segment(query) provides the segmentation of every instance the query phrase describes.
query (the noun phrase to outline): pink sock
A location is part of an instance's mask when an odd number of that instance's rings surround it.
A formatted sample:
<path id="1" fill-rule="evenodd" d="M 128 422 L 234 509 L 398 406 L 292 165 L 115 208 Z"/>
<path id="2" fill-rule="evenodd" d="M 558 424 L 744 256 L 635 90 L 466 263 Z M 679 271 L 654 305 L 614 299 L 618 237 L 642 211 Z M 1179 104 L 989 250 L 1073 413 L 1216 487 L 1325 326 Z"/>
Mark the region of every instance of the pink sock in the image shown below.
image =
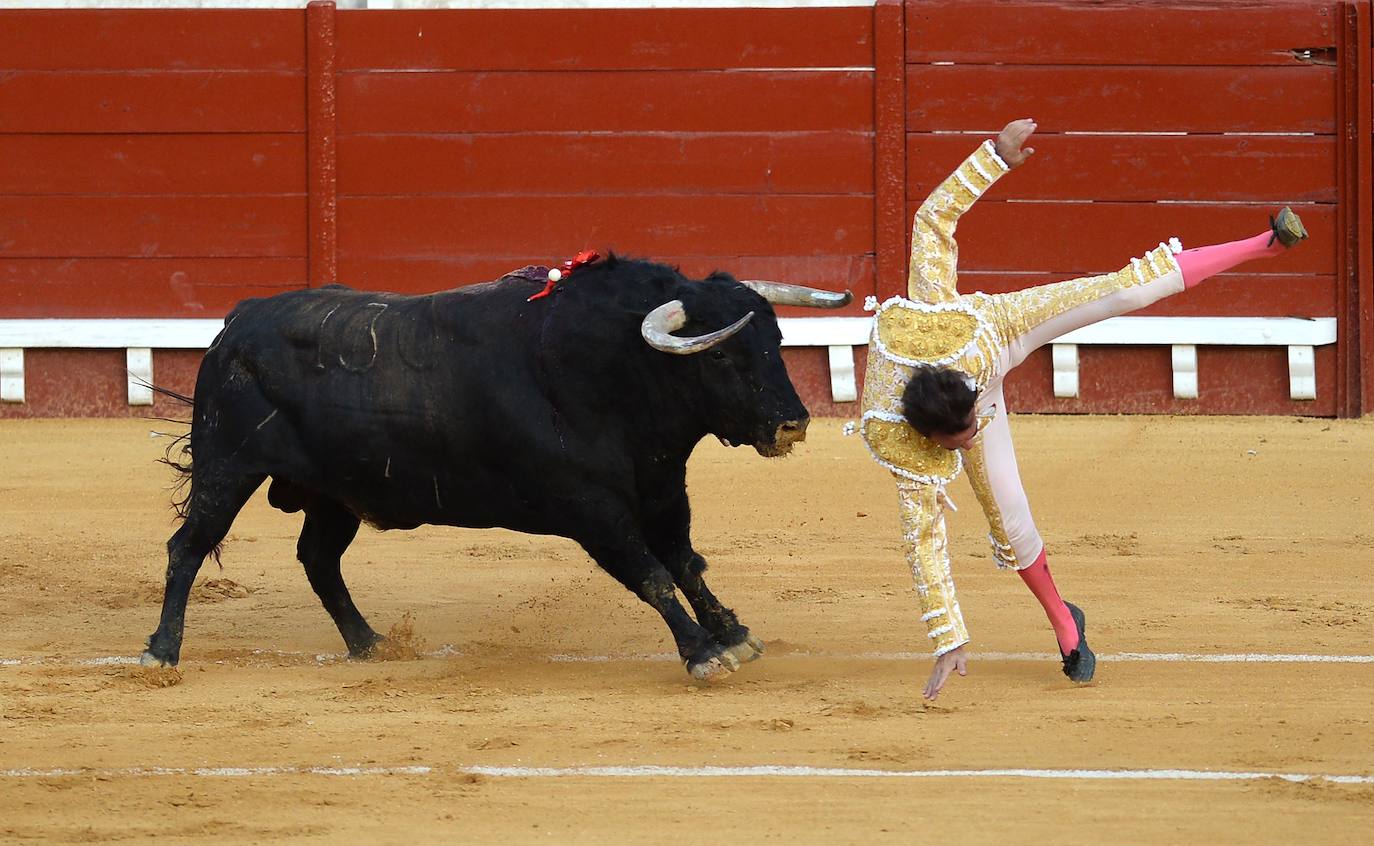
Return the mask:
<path id="1" fill-rule="evenodd" d="M 1042 605 L 1054 629 L 1061 653 L 1067 654 L 1077 647 L 1079 641 L 1077 628 L 1067 607 L 1059 594 L 1048 569 L 1046 552 L 1042 549 L 1040 554 L 1032 565 L 1018 571 L 1022 579 Z"/>
<path id="2" fill-rule="evenodd" d="M 1267 257 L 1284 252 L 1285 248 L 1275 237 L 1271 245 L 1272 232 L 1267 231 L 1250 238 L 1232 242 L 1186 250 L 1175 256 L 1183 275 L 1186 288 L 1191 288 L 1208 278 L 1249 260 Z"/>

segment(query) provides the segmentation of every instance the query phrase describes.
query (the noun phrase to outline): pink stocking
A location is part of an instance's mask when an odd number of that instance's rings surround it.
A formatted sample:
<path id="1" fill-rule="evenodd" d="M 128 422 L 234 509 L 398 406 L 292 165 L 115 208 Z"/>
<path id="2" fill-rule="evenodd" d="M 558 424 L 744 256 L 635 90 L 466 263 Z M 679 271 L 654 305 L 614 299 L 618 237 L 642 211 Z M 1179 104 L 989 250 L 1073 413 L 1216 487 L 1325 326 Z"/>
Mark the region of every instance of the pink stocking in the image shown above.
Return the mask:
<path id="1" fill-rule="evenodd" d="M 1249 260 L 1268 257 L 1283 252 L 1286 248 L 1267 231 L 1250 238 L 1232 242 L 1186 250 L 1175 256 L 1182 273 L 1186 288 L 1191 288 L 1208 278 Z"/>
<path id="2" fill-rule="evenodd" d="M 1022 579 L 1042 605 L 1055 631 L 1061 654 L 1067 654 L 1077 647 L 1079 639 L 1076 625 L 1067 607 L 1059 594 L 1048 569 L 1046 552 L 1042 549 L 1034 564 L 1018 571 Z"/>

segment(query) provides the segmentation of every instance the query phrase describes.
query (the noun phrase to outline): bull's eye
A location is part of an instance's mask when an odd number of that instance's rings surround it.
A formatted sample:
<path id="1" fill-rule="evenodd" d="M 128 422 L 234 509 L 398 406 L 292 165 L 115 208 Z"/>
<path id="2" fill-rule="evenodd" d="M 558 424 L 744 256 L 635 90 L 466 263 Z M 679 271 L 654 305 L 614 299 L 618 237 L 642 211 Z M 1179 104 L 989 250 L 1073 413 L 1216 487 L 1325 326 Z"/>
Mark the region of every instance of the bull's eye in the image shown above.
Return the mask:
<path id="1" fill-rule="evenodd" d="M 726 353 L 722 350 L 718 349 L 713 349 L 710 354 L 712 359 L 716 361 L 724 361 L 727 357 Z"/>

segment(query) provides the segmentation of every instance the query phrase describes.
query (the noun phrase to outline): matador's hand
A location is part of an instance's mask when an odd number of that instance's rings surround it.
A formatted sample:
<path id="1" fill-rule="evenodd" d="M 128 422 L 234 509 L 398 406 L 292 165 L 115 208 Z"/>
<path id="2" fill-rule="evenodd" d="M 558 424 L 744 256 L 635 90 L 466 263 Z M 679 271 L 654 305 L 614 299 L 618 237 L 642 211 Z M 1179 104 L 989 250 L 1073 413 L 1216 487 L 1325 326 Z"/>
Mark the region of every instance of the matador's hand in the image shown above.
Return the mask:
<path id="1" fill-rule="evenodd" d="M 930 676 L 923 690 L 924 697 L 928 700 L 934 701 L 952 671 L 957 671 L 960 676 L 967 676 L 967 657 L 965 646 L 961 645 L 937 658 Z"/>
<path id="2" fill-rule="evenodd" d="M 999 134 L 995 142 L 995 152 L 1010 168 L 1014 169 L 1023 163 L 1035 152 L 1033 147 L 1022 147 L 1038 126 L 1032 119 L 1021 119 L 1009 123 Z"/>

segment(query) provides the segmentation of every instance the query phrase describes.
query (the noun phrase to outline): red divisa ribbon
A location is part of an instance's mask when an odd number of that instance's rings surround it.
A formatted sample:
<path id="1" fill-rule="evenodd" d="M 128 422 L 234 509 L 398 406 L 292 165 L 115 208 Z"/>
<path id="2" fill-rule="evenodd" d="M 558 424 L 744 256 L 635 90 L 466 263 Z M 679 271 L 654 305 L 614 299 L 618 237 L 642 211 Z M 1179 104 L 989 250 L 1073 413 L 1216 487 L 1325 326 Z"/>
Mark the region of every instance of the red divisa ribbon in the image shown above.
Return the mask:
<path id="1" fill-rule="evenodd" d="M 571 275 L 575 271 L 583 266 L 596 262 L 601 258 L 597 252 L 590 250 L 584 250 L 571 259 L 564 262 L 562 269 L 552 267 L 548 274 L 548 280 L 544 289 L 528 298 L 527 303 L 545 297 L 551 293 L 557 283 Z"/>

